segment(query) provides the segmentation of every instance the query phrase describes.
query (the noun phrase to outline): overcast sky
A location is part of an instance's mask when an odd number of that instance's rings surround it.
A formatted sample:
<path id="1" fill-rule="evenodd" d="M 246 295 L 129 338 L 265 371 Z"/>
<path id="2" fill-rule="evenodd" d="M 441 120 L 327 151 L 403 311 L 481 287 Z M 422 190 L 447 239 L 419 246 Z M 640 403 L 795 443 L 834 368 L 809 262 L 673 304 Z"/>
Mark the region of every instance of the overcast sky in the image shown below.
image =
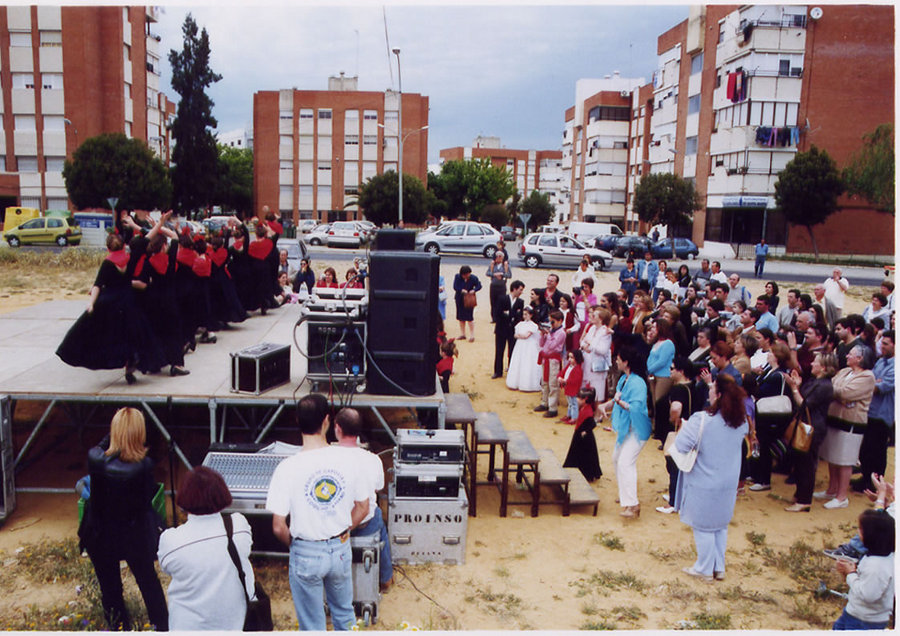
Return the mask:
<path id="1" fill-rule="evenodd" d="M 561 145 L 565 109 L 574 105 L 575 81 L 581 78 L 599 78 L 618 69 L 623 77 L 642 77 L 649 81 L 655 68 L 657 36 L 688 17 L 688 7 L 676 5 L 634 6 L 589 5 L 573 6 L 522 5 L 340 6 L 313 6 L 284 2 L 267 6 L 164 6 L 158 27 L 164 60 L 161 88 L 176 102 L 179 96 L 171 90 L 168 51 L 182 48 L 181 28 L 188 12 L 208 31 L 211 44 L 211 67 L 224 78 L 210 89 L 219 133 L 252 125 L 252 98 L 256 91 L 290 88 L 326 90 L 328 77 L 342 72 L 359 77 L 359 90 L 381 91 L 397 87 L 396 58 L 387 51 L 385 22 L 390 48 L 401 48 L 402 91 L 423 94 L 430 99 L 428 163 L 437 163 L 440 148 L 470 145 L 477 135 L 499 136 L 504 147 L 520 149 L 558 149 Z"/>

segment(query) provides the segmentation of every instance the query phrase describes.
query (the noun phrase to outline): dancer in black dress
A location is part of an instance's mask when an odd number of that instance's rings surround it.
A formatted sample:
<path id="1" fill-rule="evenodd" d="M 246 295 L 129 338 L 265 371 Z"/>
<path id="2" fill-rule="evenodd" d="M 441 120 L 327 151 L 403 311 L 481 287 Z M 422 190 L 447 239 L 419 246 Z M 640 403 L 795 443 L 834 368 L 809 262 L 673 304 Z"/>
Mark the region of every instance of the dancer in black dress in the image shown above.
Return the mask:
<path id="1" fill-rule="evenodd" d="M 220 235 L 211 237 L 208 254 L 212 265 L 210 293 L 213 317 L 227 329 L 229 323 L 238 323 L 246 320 L 247 314 L 239 298 L 228 264 L 229 253 L 225 246 L 225 239 Z"/>
<path id="2" fill-rule="evenodd" d="M 265 316 L 267 309 L 276 307 L 274 299 L 274 291 L 277 280 L 275 273 L 277 269 L 277 252 L 272 238 L 276 236 L 274 232 L 268 225 L 261 223 L 256 226 L 256 240 L 251 243 L 247 249 L 249 255 L 250 271 L 253 281 L 253 289 L 256 295 L 248 309 L 260 309 L 260 314 Z"/>
<path id="3" fill-rule="evenodd" d="M 166 363 L 151 327 L 142 311 L 138 308 L 132 285 L 133 272 L 137 259 L 132 259 L 125 249 L 122 237 L 117 234 L 110 234 L 107 239 L 108 256 L 102 263 L 90 292 L 90 299 L 86 310 L 71 327 L 56 352 L 66 364 L 95 370 L 124 368 L 126 381 L 132 385 L 136 380 L 134 373 L 136 369 L 146 373 L 158 371 Z"/>
<path id="4" fill-rule="evenodd" d="M 580 390 L 577 398 L 579 411 L 569 448 L 563 466 L 578 468 L 589 482 L 593 482 L 602 475 L 595 438 L 593 432 L 595 427 L 594 412 L 595 391 L 591 388 L 585 388 Z"/>

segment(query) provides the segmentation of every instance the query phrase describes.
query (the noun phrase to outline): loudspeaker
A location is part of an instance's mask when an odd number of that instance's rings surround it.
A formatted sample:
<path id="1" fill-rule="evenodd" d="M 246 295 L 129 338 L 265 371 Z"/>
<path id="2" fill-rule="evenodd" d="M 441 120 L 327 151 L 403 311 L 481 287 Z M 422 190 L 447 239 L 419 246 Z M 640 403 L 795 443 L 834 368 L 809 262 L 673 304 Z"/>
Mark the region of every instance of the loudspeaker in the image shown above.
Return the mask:
<path id="1" fill-rule="evenodd" d="M 393 229 L 390 228 L 386 229 L 380 229 L 376 234 L 374 249 L 378 251 L 414 251 L 415 245 L 415 232 L 411 230 Z"/>
<path id="2" fill-rule="evenodd" d="M 367 392 L 389 395 L 401 395 L 405 392 L 417 395 L 432 395 L 435 391 L 435 366 L 438 360 L 437 334 L 438 308 L 439 256 L 415 252 L 373 252 L 370 256 L 369 308 L 368 313 L 368 348 L 374 362 L 366 368 Z"/>
<path id="3" fill-rule="evenodd" d="M 0 523 L 4 522 L 14 511 L 16 504 L 16 495 L 14 479 L 14 458 L 12 432 L 11 400 L 8 395 L 0 396 L 0 479 L 2 483 L 0 489 Z"/>

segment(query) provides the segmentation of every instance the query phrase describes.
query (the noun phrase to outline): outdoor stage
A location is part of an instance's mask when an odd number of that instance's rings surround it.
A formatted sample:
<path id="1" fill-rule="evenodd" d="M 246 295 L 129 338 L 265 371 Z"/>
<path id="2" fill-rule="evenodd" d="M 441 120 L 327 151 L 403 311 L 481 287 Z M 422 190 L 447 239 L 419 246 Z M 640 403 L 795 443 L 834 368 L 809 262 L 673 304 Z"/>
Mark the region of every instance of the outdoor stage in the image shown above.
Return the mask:
<path id="1" fill-rule="evenodd" d="M 250 430 L 253 441 L 262 443 L 280 416 L 294 405 L 299 397 L 310 392 L 310 383 L 306 380 L 307 360 L 294 343 L 294 337 L 305 353 L 307 346 L 306 324 L 294 330 L 300 314 L 299 305 L 288 305 L 272 310 L 265 316 L 254 314 L 244 322 L 217 333 L 218 343 L 197 345 L 196 351 L 185 356 L 185 367 L 192 372 L 188 376 L 170 377 L 166 367 L 160 374 L 146 375 L 138 373 L 135 385 L 126 384 L 123 370 L 94 371 L 67 366 L 54 353 L 72 323 L 84 310 L 87 302 L 53 300 L 0 316 L 0 397 L 8 408 L 17 401 L 45 401 L 50 402 L 15 458 L 16 465 L 25 456 L 56 405 L 70 406 L 74 419 L 81 411 L 78 407 L 129 405 L 142 407 L 148 419 L 173 446 L 178 457 L 190 469 L 191 464 L 172 438 L 160 416 L 161 411 L 177 406 L 207 407 L 209 416 L 209 442 L 229 442 L 229 423 L 235 422 Z M 291 382 L 270 389 L 259 395 L 236 393 L 231 390 L 231 353 L 264 342 L 290 345 Z M 391 439 L 394 434 L 378 409 L 385 408 L 436 409 L 438 427 L 443 427 L 445 408 L 443 395 L 438 385 L 435 394 L 425 397 L 375 395 L 355 392 L 351 395 L 335 393 L 328 397 L 338 406 L 351 400 L 355 408 L 371 409 Z"/>

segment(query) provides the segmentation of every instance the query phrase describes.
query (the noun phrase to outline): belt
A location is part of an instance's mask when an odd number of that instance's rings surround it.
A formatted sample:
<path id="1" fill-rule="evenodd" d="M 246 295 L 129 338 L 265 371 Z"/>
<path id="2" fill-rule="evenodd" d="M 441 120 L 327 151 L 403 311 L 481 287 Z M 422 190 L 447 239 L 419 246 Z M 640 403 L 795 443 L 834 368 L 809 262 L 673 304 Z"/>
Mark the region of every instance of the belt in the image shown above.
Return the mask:
<path id="1" fill-rule="evenodd" d="M 340 539 L 342 543 L 346 542 L 350 536 L 350 529 L 348 528 L 342 532 L 326 539 L 306 539 L 299 537 L 293 537 L 293 540 L 308 542 L 321 542 L 330 541 L 334 539 Z"/>
<path id="2" fill-rule="evenodd" d="M 832 418 L 827 421 L 828 426 L 839 430 L 853 434 L 863 434 L 865 430 L 865 424 L 855 423 L 856 424 L 851 424 L 845 421 Z"/>

